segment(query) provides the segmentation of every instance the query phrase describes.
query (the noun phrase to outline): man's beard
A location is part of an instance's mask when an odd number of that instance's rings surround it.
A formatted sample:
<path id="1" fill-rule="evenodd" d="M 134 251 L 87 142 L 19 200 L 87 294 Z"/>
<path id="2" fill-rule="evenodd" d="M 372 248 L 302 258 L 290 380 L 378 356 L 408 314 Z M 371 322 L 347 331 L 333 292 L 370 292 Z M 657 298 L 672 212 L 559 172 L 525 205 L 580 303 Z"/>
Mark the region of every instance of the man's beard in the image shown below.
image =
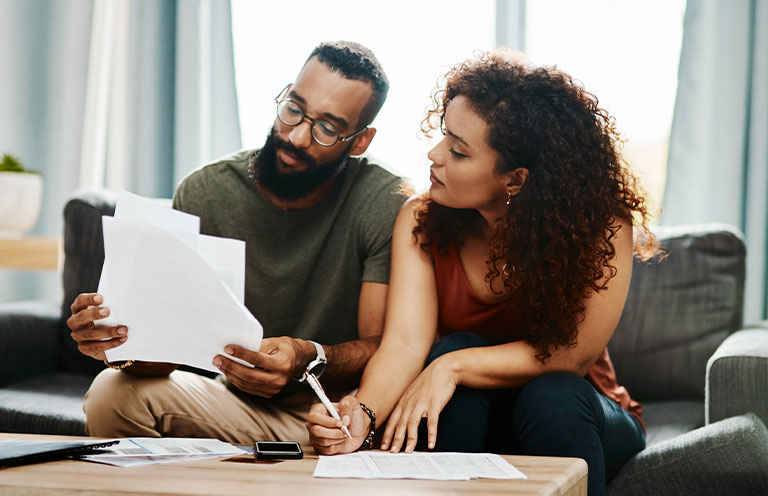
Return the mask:
<path id="1" fill-rule="evenodd" d="M 249 171 L 256 183 L 279 199 L 291 201 L 303 198 L 316 190 L 344 168 L 347 158 L 348 147 L 342 155 L 333 161 L 321 165 L 308 153 L 279 138 L 273 128 L 270 132 L 263 147 L 251 157 Z M 277 152 L 281 149 L 296 157 L 307 165 L 306 170 L 284 173 L 280 172 L 277 165 Z"/>

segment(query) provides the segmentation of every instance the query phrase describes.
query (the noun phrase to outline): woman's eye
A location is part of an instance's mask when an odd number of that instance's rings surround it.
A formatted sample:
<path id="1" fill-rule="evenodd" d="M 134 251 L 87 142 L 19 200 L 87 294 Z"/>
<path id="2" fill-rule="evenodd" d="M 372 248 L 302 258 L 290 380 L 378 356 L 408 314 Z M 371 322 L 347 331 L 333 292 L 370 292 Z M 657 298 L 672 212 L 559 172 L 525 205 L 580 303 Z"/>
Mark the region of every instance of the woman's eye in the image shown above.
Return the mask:
<path id="1" fill-rule="evenodd" d="M 451 148 L 450 151 L 451 155 L 456 158 L 465 158 L 468 156 L 458 152 Z"/>

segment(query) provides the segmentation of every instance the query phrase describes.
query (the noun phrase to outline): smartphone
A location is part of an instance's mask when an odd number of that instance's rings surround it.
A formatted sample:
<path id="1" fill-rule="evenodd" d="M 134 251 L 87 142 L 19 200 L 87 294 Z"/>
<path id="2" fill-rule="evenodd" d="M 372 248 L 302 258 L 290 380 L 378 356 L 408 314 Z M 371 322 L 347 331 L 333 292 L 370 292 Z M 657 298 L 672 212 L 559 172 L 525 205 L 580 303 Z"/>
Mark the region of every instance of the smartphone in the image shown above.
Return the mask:
<path id="1" fill-rule="evenodd" d="M 303 452 L 299 443 L 295 442 L 260 442 L 258 441 L 254 443 L 254 454 L 257 459 L 303 459 Z"/>

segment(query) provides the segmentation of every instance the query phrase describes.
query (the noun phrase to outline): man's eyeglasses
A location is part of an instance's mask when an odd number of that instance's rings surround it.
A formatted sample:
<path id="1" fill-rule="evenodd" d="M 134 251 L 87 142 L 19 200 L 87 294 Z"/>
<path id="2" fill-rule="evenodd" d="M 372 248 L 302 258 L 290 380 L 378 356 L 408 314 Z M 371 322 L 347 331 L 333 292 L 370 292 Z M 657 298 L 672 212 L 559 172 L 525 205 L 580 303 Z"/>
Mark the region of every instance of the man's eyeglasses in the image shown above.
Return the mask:
<path id="1" fill-rule="evenodd" d="M 326 120 L 318 119 L 314 119 L 306 115 L 298 103 L 288 98 L 283 98 L 292 84 L 288 84 L 275 98 L 277 105 L 277 118 L 284 124 L 288 126 L 294 127 L 302 123 L 305 118 L 311 123 L 311 134 L 314 140 L 320 145 L 326 147 L 332 146 L 338 142 L 345 142 L 355 137 L 367 129 L 367 126 L 346 137 L 340 137 L 337 127 L 332 123 Z"/>

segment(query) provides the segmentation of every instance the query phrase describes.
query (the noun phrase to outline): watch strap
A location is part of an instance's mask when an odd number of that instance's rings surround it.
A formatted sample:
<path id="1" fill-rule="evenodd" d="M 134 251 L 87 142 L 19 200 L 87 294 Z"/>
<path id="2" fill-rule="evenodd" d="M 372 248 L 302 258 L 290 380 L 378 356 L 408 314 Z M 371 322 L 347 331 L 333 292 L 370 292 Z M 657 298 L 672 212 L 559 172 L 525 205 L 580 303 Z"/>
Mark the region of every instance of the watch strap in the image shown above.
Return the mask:
<path id="1" fill-rule="evenodd" d="M 322 345 L 314 341 L 306 340 L 313 345 L 316 351 L 316 356 L 307 365 L 301 375 L 292 378 L 299 382 L 303 382 L 306 380 L 308 373 L 313 373 L 316 377 L 320 377 L 324 370 L 327 359 Z M 322 365 L 319 371 L 314 370 L 320 365 Z"/>
<path id="2" fill-rule="evenodd" d="M 309 340 L 310 343 L 315 347 L 316 351 L 316 357 L 312 362 L 311 360 L 310 364 L 315 361 L 319 361 L 327 363 L 327 359 L 325 354 L 324 349 L 320 344 L 314 341 Z"/>

